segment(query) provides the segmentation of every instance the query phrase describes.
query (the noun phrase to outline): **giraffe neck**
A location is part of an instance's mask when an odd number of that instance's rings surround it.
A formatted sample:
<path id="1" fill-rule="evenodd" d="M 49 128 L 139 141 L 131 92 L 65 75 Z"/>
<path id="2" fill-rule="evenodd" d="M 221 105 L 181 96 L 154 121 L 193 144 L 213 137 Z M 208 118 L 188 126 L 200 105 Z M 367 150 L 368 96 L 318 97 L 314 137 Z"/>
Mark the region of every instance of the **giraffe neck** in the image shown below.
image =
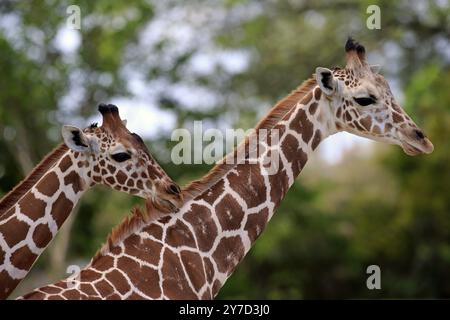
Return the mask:
<path id="1" fill-rule="evenodd" d="M 162 281 L 162 292 L 166 298 L 211 298 L 215 296 L 239 263 L 243 259 L 264 229 L 287 192 L 305 165 L 310 155 L 326 137 L 336 132 L 330 103 L 317 85 L 294 106 L 282 119 L 275 123 L 272 130 L 268 132 L 268 144 L 265 151 L 255 161 L 248 161 L 237 165 L 223 176 L 215 185 L 183 207 L 180 213 L 168 222 L 161 225 L 163 231 L 162 242 L 168 248 L 163 254 L 162 277 L 173 278 L 168 270 L 182 269 L 186 276 L 186 280 L 173 283 L 169 280 Z M 279 161 L 277 169 L 269 173 L 264 169 L 268 167 L 267 158 L 274 155 Z M 197 248 L 197 252 L 193 253 L 188 250 L 179 250 L 180 246 Z M 278 139 L 274 139 L 274 133 L 278 133 Z M 179 284 L 185 291 L 180 293 Z M 153 231 L 150 227 L 147 232 Z"/>
<path id="2" fill-rule="evenodd" d="M 0 217 L 0 299 L 7 297 L 27 274 L 37 259 L 54 237 L 75 206 L 82 195 L 91 184 L 88 172 L 83 166 L 88 164 L 88 160 L 82 158 L 86 156 L 68 150 L 64 153 L 29 189 L 24 195 Z"/>
<path id="3" fill-rule="evenodd" d="M 195 228 L 196 213 L 204 211 L 206 207 L 218 227 L 217 235 L 211 242 L 205 238 L 207 244 L 206 248 L 209 257 L 204 257 L 206 274 L 210 273 L 210 294 L 213 298 L 245 256 L 263 231 L 291 186 L 304 167 L 311 154 L 325 138 L 336 132 L 330 104 L 326 97 L 321 93 L 320 88 L 316 87 L 307 95 L 273 127 L 279 134 L 279 140 L 269 141 L 268 153 L 259 157 L 256 163 L 249 162 L 237 165 L 235 169 L 231 171 L 215 186 L 207 193 L 195 200 L 191 206 L 194 210 L 186 213 L 185 217 L 190 217 L 190 224 Z M 279 159 L 278 168 L 269 174 L 265 171 L 267 156 L 274 152 Z M 195 231 L 198 240 L 199 231 Z"/>
<path id="4" fill-rule="evenodd" d="M 321 93 L 319 87 L 314 87 L 279 120 L 272 126 L 280 132 L 278 141 L 272 138 L 270 130 L 266 151 L 259 156 L 256 162 L 244 162 L 233 167 L 205 191 L 187 202 L 177 213 L 149 223 L 136 226 L 131 223 L 127 227 L 132 227 L 133 231 L 116 243 L 110 243 L 108 249 L 98 256 L 83 270 L 75 283 L 70 279 L 63 280 L 55 284 L 39 288 L 22 298 L 27 299 L 99 299 L 209 299 L 214 297 L 262 232 L 291 185 L 304 166 L 309 156 L 322 140 L 335 131 L 330 103 Z M 270 148 L 270 153 L 278 152 L 280 156 L 279 167 L 270 175 L 261 174 Z"/>

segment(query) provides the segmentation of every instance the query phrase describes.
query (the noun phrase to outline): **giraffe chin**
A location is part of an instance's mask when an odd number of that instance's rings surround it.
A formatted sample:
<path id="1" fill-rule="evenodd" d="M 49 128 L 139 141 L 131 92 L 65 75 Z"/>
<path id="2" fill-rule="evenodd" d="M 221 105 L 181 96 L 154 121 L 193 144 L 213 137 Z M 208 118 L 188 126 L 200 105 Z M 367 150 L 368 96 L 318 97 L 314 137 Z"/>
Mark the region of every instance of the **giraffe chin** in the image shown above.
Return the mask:
<path id="1" fill-rule="evenodd" d="M 415 156 L 423 154 L 429 154 L 433 152 L 434 148 L 431 142 L 427 139 L 425 139 L 425 143 L 420 148 L 413 145 L 412 144 L 405 141 L 402 142 L 401 146 L 403 150 L 407 155 L 411 156 Z"/>

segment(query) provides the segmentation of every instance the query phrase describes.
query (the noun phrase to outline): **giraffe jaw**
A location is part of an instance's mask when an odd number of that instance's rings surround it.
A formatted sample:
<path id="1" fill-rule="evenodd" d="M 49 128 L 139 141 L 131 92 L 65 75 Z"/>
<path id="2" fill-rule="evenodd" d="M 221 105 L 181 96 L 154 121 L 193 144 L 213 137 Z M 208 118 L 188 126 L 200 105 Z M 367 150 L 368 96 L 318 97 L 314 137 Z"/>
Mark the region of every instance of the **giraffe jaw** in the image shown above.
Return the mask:
<path id="1" fill-rule="evenodd" d="M 402 142 L 402 144 L 401 146 L 403 150 L 407 155 L 411 156 L 415 156 L 423 153 L 422 151 L 410 144 L 406 142 Z"/>
<path id="2" fill-rule="evenodd" d="M 411 141 L 411 142 L 404 139 L 401 140 L 401 146 L 403 150 L 407 155 L 414 156 L 422 154 L 429 154 L 433 152 L 434 148 L 433 144 L 431 142 L 428 138 L 426 138 L 421 142 Z"/>

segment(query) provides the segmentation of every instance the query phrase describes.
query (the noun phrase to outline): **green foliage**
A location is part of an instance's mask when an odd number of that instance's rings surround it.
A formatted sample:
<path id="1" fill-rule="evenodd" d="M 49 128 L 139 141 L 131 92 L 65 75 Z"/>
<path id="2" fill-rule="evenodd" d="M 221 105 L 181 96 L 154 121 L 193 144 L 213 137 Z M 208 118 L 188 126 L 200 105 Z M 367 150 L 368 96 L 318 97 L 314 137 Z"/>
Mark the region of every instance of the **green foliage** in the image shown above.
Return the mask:
<path id="1" fill-rule="evenodd" d="M 409 111 L 414 113 L 434 144 L 435 150 L 425 161 L 425 157 L 411 158 L 405 157 L 396 151 L 388 155 L 382 160 L 386 167 L 398 182 L 400 191 L 397 198 L 398 218 L 403 221 L 404 245 L 408 250 L 404 257 L 408 262 L 408 267 L 402 270 L 401 274 L 396 274 L 396 278 L 399 283 L 410 289 L 409 296 L 416 297 L 449 296 L 450 288 L 448 282 L 444 281 L 449 264 L 450 222 L 450 199 L 448 193 L 450 189 L 450 143 L 447 138 L 450 133 L 450 95 L 446 89 L 450 84 L 450 68 L 432 64 L 412 75 L 411 82 L 406 91 L 406 107 Z M 399 290 L 397 294 L 404 293 Z"/>

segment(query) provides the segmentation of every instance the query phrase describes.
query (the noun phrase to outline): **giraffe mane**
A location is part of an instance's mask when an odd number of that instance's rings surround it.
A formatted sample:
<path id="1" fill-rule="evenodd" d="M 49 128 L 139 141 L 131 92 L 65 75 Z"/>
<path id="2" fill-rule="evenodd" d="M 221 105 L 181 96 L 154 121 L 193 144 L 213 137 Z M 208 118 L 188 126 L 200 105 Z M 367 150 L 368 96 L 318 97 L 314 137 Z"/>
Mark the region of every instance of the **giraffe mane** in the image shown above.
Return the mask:
<path id="1" fill-rule="evenodd" d="M 0 216 L 2 216 L 5 212 L 28 192 L 31 187 L 36 184 L 39 180 L 56 162 L 65 153 L 69 150 L 67 146 L 63 143 L 54 149 L 34 168 L 29 175 L 25 178 L 9 192 L 0 200 Z"/>
<path id="2" fill-rule="evenodd" d="M 131 211 L 131 215 L 126 216 L 110 233 L 105 244 L 99 249 L 91 260 L 90 265 L 94 263 L 100 258 L 110 252 L 111 248 L 116 245 L 144 225 L 165 216 L 152 206 L 150 201 L 146 201 L 146 206 L 144 210 L 138 207 L 134 207 Z M 280 120 L 307 94 L 317 85 L 316 81 L 314 76 L 305 81 L 287 96 L 279 101 L 271 110 L 266 117 L 259 121 L 254 130 L 273 128 L 279 120 Z M 198 196 L 207 190 L 216 183 L 225 174 L 235 166 L 235 164 L 228 164 L 224 161 L 229 157 L 235 156 L 239 149 L 247 147 L 248 141 L 248 137 L 236 147 L 234 151 L 227 155 L 202 178 L 192 182 L 185 187 L 182 191 L 185 202 Z"/>
<path id="3" fill-rule="evenodd" d="M 131 215 L 125 216 L 119 224 L 114 227 L 108 236 L 105 244 L 99 249 L 91 260 L 90 265 L 91 265 L 101 257 L 107 254 L 111 249 L 115 245 L 121 241 L 124 240 L 127 235 L 141 227 L 143 223 L 148 223 L 153 220 L 156 220 L 156 211 L 152 207 L 150 202 L 146 200 L 146 206 L 144 209 L 139 206 L 136 206 L 131 209 Z"/>

